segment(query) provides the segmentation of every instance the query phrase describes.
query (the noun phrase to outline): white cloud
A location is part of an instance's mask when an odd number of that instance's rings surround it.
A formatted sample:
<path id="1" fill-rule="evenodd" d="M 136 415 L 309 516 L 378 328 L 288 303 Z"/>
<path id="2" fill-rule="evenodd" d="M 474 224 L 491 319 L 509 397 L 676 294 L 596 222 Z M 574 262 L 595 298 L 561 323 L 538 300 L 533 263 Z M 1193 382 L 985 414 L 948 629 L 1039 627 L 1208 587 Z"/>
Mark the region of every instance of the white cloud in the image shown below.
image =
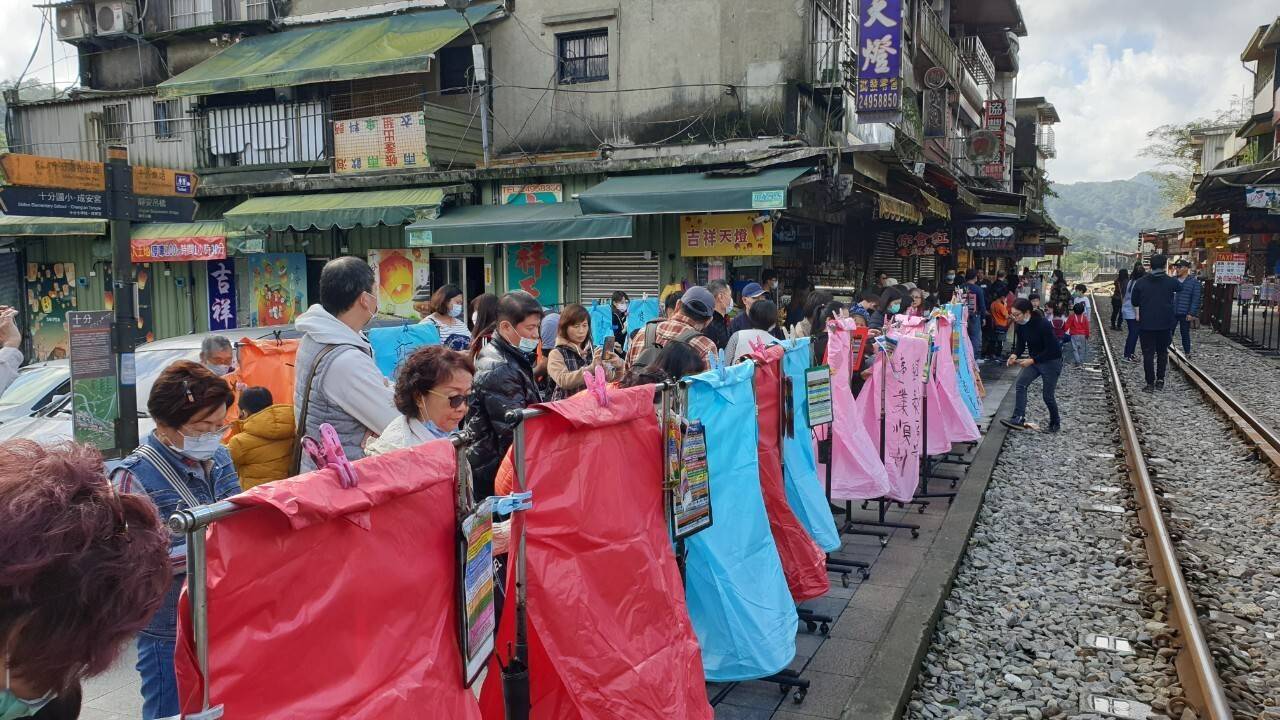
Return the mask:
<path id="1" fill-rule="evenodd" d="M 1252 79 L 1239 63 L 1239 54 L 1256 27 L 1276 19 L 1274 0 L 1236 0 L 1212 3 L 1195 0 L 1164 0 L 1156 4 L 1128 0 L 1022 0 L 1029 33 L 1022 43 L 1018 96 L 1045 96 L 1057 109 L 1063 121 L 1056 127 L 1058 157 L 1049 164 L 1050 177 L 1064 182 L 1126 178 L 1153 167 L 1151 161 L 1137 155 L 1146 142 L 1146 132 L 1159 125 L 1213 115 L 1230 104 L 1232 96 L 1250 91 Z"/>
<path id="2" fill-rule="evenodd" d="M 75 79 L 78 69 L 74 46 L 55 41 L 53 48 L 54 54 L 50 54 L 50 39 L 48 26 L 42 28 L 41 10 L 31 6 L 39 0 L 0 0 L 0 27 L 4 27 L 6 42 L 0 44 L 0 79 L 15 80 L 27 65 L 28 57 L 32 59 L 26 77 L 34 77 L 44 82 L 53 81 L 55 69 L 60 88 Z M 38 37 L 40 38 L 39 47 L 32 58 L 32 53 Z"/>

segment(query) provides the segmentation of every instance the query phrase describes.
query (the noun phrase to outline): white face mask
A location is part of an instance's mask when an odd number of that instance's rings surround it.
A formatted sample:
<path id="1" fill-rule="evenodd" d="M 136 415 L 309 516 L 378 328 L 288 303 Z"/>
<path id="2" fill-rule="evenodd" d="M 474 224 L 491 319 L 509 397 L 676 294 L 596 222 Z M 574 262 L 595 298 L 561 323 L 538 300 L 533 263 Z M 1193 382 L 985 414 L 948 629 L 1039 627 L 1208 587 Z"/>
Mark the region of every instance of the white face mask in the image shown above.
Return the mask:
<path id="1" fill-rule="evenodd" d="M 613 304 L 616 310 L 621 313 L 626 313 L 628 309 L 628 303 L 622 302 Z"/>
<path id="2" fill-rule="evenodd" d="M 221 436 L 220 431 L 197 436 L 189 436 L 182 433 L 183 447 L 179 449 L 175 448 L 178 452 L 193 460 L 202 461 L 211 459 L 219 448 Z"/>
<path id="3" fill-rule="evenodd" d="M 452 304 L 449 309 L 449 315 L 454 318 L 458 318 L 462 315 L 463 309 L 461 304 Z"/>
<path id="4" fill-rule="evenodd" d="M 233 369 L 233 365 L 214 364 L 206 363 L 207 368 L 216 375 L 220 376 L 225 376 L 231 373 Z"/>

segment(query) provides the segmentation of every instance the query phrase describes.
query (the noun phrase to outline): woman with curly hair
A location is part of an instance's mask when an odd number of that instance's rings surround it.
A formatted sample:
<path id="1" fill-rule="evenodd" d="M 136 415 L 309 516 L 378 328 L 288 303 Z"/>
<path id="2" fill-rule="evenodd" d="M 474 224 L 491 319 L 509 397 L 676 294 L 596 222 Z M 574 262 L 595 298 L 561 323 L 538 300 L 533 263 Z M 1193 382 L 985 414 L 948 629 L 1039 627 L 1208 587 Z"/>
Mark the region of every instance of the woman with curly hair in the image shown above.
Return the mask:
<path id="1" fill-rule="evenodd" d="M 404 361 L 395 388 L 395 402 L 400 415 L 387 426 L 378 438 L 371 440 L 366 446 L 366 455 L 376 455 L 446 437 L 455 432 L 467 413 L 472 381 L 475 370 L 471 359 L 465 354 L 439 346 L 429 346 L 415 351 Z"/>
<path id="2" fill-rule="evenodd" d="M 100 455 L 91 449 L 73 444 L 49 448 L 24 439 L 0 443 L 0 681 L 0 718 L 75 717 L 79 714 L 79 680 L 108 670 L 125 642 L 145 627 L 163 603 L 173 577 L 168 555 L 169 539 L 151 503 L 144 497 L 117 494 L 108 483 Z"/>
<path id="3" fill-rule="evenodd" d="M 228 384 L 201 364 L 180 360 L 162 371 L 153 386 L 146 406 L 157 426 L 112 475 L 121 492 L 142 494 L 149 498 L 158 517 L 165 520 L 181 509 L 214 503 L 241 492 L 239 481 L 229 450 L 220 443 L 227 427 L 223 423 L 234 396 Z M 138 670 L 142 680 L 143 720 L 171 717 L 180 713 L 174 661 L 179 595 L 186 575 L 186 537 L 174 534 L 169 552 L 174 566 L 171 585 L 163 607 L 138 635 Z"/>

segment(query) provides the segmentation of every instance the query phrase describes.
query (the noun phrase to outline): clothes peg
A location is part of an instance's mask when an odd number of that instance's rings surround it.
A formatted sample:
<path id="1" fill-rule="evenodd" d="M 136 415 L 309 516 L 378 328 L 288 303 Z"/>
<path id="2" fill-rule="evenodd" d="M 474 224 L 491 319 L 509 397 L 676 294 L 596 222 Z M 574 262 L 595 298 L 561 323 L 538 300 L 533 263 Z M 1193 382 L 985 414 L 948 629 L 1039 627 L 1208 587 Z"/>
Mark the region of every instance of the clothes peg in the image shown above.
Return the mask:
<path id="1" fill-rule="evenodd" d="M 331 424 L 325 423 L 320 426 L 321 441 L 319 442 L 309 436 L 303 438 L 303 447 L 313 461 L 318 470 L 331 466 L 337 471 L 341 487 L 347 489 L 355 487 L 358 483 L 354 468 L 346 456 L 336 431 Z"/>
<path id="2" fill-rule="evenodd" d="M 493 511 L 497 514 L 506 515 L 516 511 L 522 511 L 532 509 L 532 491 L 526 491 L 527 492 L 514 493 L 504 496 L 495 496 L 490 499 L 493 504 Z"/>
<path id="3" fill-rule="evenodd" d="M 600 407 L 608 407 L 609 403 L 607 392 L 607 379 L 603 366 L 598 366 L 593 370 L 586 370 L 583 375 L 584 382 L 589 393 L 593 395 L 596 399 L 597 403 Z"/>

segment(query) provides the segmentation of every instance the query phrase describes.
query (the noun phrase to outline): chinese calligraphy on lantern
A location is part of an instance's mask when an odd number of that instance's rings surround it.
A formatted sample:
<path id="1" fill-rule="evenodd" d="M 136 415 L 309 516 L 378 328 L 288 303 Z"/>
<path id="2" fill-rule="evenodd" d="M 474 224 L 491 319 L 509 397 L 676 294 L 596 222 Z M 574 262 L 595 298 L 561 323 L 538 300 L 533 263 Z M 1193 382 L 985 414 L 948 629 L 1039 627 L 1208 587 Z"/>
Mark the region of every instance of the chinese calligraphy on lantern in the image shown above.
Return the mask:
<path id="1" fill-rule="evenodd" d="M 333 125 L 334 149 L 334 169 L 338 174 L 391 170 L 425 168 L 429 166 L 426 144 L 426 121 L 424 112 L 413 112 L 369 117 L 347 120 L 334 120 Z"/>
<path id="2" fill-rule="evenodd" d="M 903 336 L 898 339 L 897 346 L 887 360 L 884 392 L 885 432 L 885 466 L 892 484 L 905 496 L 910 497 L 919 478 L 923 423 L 923 396 L 926 385 L 920 381 L 927 357 L 928 342 L 917 337 Z"/>
<path id="3" fill-rule="evenodd" d="M 856 107 L 859 112 L 876 112 L 893 113 L 900 110 L 902 97 L 901 65 L 902 33 L 902 0 L 859 0 L 860 17 L 864 18 L 859 39 L 859 53 L 861 60 L 858 69 Z"/>
<path id="4" fill-rule="evenodd" d="M 217 260 L 207 262 L 208 275 L 209 325 L 210 330 L 224 330 L 237 328 L 236 307 L 236 286 L 233 260 Z"/>
<path id="5" fill-rule="evenodd" d="M 729 213 L 708 215 L 682 215 L 680 225 L 681 255 L 685 257 L 731 256 L 772 256 L 773 224 L 767 215 L 752 213 Z"/>
<path id="6" fill-rule="evenodd" d="M 505 245 L 507 285 L 508 290 L 522 290 L 529 293 L 545 307 L 553 307 L 560 304 L 561 284 L 561 249 L 558 243 L 535 242 Z"/>

